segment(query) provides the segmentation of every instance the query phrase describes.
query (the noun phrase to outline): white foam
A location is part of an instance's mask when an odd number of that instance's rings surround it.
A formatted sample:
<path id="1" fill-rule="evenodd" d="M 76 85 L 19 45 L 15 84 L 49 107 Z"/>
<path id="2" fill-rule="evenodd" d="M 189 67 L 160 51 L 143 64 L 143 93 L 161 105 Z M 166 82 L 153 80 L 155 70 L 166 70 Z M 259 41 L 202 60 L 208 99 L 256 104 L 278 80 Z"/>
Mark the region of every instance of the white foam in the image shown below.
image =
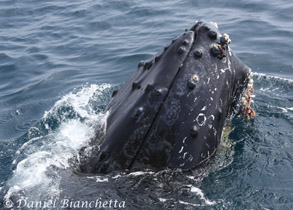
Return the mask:
<path id="1" fill-rule="evenodd" d="M 96 182 L 107 182 L 110 180 L 106 177 L 101 177 L 97 176 L 96 178 Z"/>
<path id="2" fill-rule="evenodd" d="M 262 73 L 254 72 L 254 75 L 260 77 L 258 78 L 265 77 L 271 79 L 283 80 L 284 81 L 291 83 L 293 83 L 293 79 L 280 77 L 279 76 L 269 75 Z"/>
<path id="3" fill-rule="evenodd" d="M 192 192 L 196 194 L 200 199 L 204 201 L 204 204 L 200 204 L 192 203 L 180 200 L 178 200 L 179 203 L 184 205 L 196 207 L 205 206 L 210 206 L 218 204 L 214 201 L 211 201 L 207 199 L 201 189 L 200 189 L 196 187 L 191 185 L 188 185 L 186 186 L 190 188 L 190 192 Z M 158 198 L 160 202 L 166 203 L 164 202 L 168 201 L 168 199 L 162 198 Z"/>
<path id="4" fill-rule="evenodd" d="M 183 201 L 179 200 L 179 203 L 182 204 L 190 206 L 197 207 L 202 206 L 200 204 L 196 204 Z"/>
<path id="5" fill-rule="evenodd" d="M 206 205 L 215 205 L 216 203 L 215 201 L 211 201 L 206 198 L 205 197 L 205 196 L 201 189 L 193 186 L 192 185 L 188 185 L 190 188 L 191 192 L 193 192 L 197 194 L 200 198 L 201 199 L 204 201 Z"/>
<path id="6" fill-rule="evenodd" d="M 274 108 L 279 110 L 283 112 L 281 113 L 287 113 L 291 111 L 293 111 L 293 107 L 289 108 L 291 107 L 284 107 L 269 105 L 266 106 L 269 108 Z M 289 116 L 291 116 L 290 114 Z"/>
<path id="7" fill-rule="evenodd" d="M 92 85 L 89 87 L 85 87 L 75 93 L 70 93 L 55 103 L 54 107 L 44 114 L 42 121 L 45 122 L 49 118 L 58 119 L 60 126 L 56 129 L 52 130 L 48 124 L 45 128 L 49 130 L 47 135 L 33 138 L 26 142 L 16 153 L 16 158 L 20 155 L 25 154 L 25 157 L 17 164 L 12 177 L 7 183 L 9 190 L 5 197 L 7 200 L 11 195 L 23 192 L 26 196 L 30 196 L 36 198 L 42 198 L 42 196 L 53 197 L 58 196 L 60 192 L 59 187 L 60 178 L 55 168 L 64 169 L 70 167 L 69 159 L 78 156 L 78 150 L 82 145 L 87 143 L 94 136 L 97 125 L 104 129 L 106 128 L 106 121 L 108 114 L 96 113 L 89 104 L 90 100 L 97 100 L 96 96 L 102 94 L 111 85 Z M 63 107 L 71 107 L 71 113 L 73 111 L 78 117 L 69 120 L 66 113 L 61 114 L 57 111 Z M 15 158 L 15 163 L 17 162 Z"/>
<path id="8" fill-rule="evenodd" d="M 139 176 L 147 174 L 154 174 L 154 172 L 148 171 L 150 172 L 138 171 L 137 172 L 133 172 L 128 174 L 128 175 L 133 176 Z"/>
<path id="9" fill-rule="evenodd" d="M 160 198 L 158 198 L 160 202 L 165 202 L 169 199 Z"/>

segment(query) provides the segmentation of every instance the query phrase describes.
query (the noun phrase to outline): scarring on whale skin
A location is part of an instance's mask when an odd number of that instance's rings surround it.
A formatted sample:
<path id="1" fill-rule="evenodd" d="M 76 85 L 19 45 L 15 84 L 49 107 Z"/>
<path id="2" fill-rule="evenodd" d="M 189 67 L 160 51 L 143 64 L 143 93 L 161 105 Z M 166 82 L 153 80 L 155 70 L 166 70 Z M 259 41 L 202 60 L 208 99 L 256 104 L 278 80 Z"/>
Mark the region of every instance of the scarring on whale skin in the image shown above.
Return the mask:
<path id="1" fill-rule="evenodd" d="M 199 21 L 182 35 L 175 39 L 158 54 L 146 61 L 139 62 L 137 70 L 121 89 L 113 93 L 113 97 L 105 111 L 110 113 L 107 120 L 106 134 L 102 136 L 97 134 L 96 139 L 91 142 L 91 154 L 85 154 L 85 147 L 80 152 L 80 171 L 88 173 L 105 173 L 115 170 L 138 170 L 144 168 L 157 170 L 165 168 L 175 168 L 190 169 L 198 165 L 214 154 L 220 142 L 225 121 L 239 110 L 238 104 L 250 80 L 251 70 L 234 55 L 229 46 L 230 40 L 228 34 L 221 35 L 216 24 Z"/>

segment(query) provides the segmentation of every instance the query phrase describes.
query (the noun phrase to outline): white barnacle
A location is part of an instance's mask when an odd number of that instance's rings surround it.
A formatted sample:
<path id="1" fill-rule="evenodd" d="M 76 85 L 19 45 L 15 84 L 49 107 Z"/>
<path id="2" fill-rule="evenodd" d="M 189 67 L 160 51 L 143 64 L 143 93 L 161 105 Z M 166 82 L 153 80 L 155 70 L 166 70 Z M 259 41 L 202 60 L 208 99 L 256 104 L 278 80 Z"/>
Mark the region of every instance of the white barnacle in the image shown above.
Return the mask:
<path id="1" fill-rule="evenodd" d="M 228 34 L 224 33 L 223 35 L 225 39 L 227 44 L 229 45 L 231 42 L 231 40 Z"/>
<path id="2" fill-rule="evenodd" d="M 243 105 L 246 105 L 247 103 L 247 101 L 245 97 L 244 98 L 243 96 L 241 100 Z"/>
<path id="3" fill-rule="evenodd" d="M 215 26 L 218 30 L 218 24 L 215 22 L 210 22 Z"/>
<path id="4" fill-rule="evenodd" d="M 194 82 L 198 82 L 199 78 L 197 75 L 193 75 L 192 78 L 192 79 Z"/>

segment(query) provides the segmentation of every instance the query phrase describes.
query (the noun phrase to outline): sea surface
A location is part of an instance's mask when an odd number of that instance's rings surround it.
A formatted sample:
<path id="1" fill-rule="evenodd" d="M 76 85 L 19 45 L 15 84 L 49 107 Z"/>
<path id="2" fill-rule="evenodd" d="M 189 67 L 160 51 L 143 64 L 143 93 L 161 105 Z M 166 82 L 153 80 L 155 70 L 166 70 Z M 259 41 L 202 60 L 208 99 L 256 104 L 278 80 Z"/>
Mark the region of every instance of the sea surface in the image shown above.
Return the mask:
<path id="1" fill-rule="evenodd" d="M 0 0 L 0 209 L 19 205 L 23 209 L 81 209 L 79 201 L 89 201 L 108 202 L 104 209 L 113 209 L 115 200 L 118 208 L 123 206 L 127 209 L 293 209 L 293 28 L 293 0 L 287 0 L 207 0 L 203 1 L 181 0 L 168 1 L 116 0 Z M 202 166 L 187 173 L 179 170 L 149 171 L 142 171 L 131 173 L 124 172 L 101 176 L 85 176 L 75 173 L 71 163 L 72 158 L 77 156 L 79 147 L 86 145 L 97 129 L 103 129 L 106 117 L 103 110 L 109 101 L 113 90 L 121 86 L 134 72 L 139 61 L 148 58 L 157 53 L 176 36 L 182 34 L 185 28 L 190 28 L 196 19 L 217 22 L 222 33 L 228 33 L 232 41 L 231 48 L 254 72 L 255 96 L 253 106 L 257 114 L 253 120 L 235 119 L 226 127 L 222 142 L 215 156 Z M 42 206 L 36 206 L 36 201 L 41 202 Z"/>

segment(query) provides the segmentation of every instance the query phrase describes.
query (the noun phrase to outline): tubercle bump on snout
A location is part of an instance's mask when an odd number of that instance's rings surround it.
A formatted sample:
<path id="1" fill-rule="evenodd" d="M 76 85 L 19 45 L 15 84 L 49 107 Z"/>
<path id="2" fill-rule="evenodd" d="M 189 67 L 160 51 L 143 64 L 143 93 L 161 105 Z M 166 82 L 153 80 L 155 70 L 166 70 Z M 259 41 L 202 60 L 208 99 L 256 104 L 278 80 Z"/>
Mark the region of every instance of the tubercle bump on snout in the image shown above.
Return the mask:
<path id="1" fill-rule="evenodd" d="M 196 21 L 194 26 L 189 30 L 194 31 L 194 40 L 196 40 L 198 33 L 201 34 L 206 34 L 207 38 L 213 43 L 211 46 L 210 51 L 211 55 L 219 59 L 222 59 L 226 57 L 229 51 L 229 45 L 231 44 L 231 40 L 228 34 L 224 33 L 222 36 L 218 30 L 218 25 L 215 23 L 211 22 L 210 24 L 205 23 L 201 21 Z M 193 54 L 195 59 L 201 58 L 202 54 L 199 51 Z"/>

